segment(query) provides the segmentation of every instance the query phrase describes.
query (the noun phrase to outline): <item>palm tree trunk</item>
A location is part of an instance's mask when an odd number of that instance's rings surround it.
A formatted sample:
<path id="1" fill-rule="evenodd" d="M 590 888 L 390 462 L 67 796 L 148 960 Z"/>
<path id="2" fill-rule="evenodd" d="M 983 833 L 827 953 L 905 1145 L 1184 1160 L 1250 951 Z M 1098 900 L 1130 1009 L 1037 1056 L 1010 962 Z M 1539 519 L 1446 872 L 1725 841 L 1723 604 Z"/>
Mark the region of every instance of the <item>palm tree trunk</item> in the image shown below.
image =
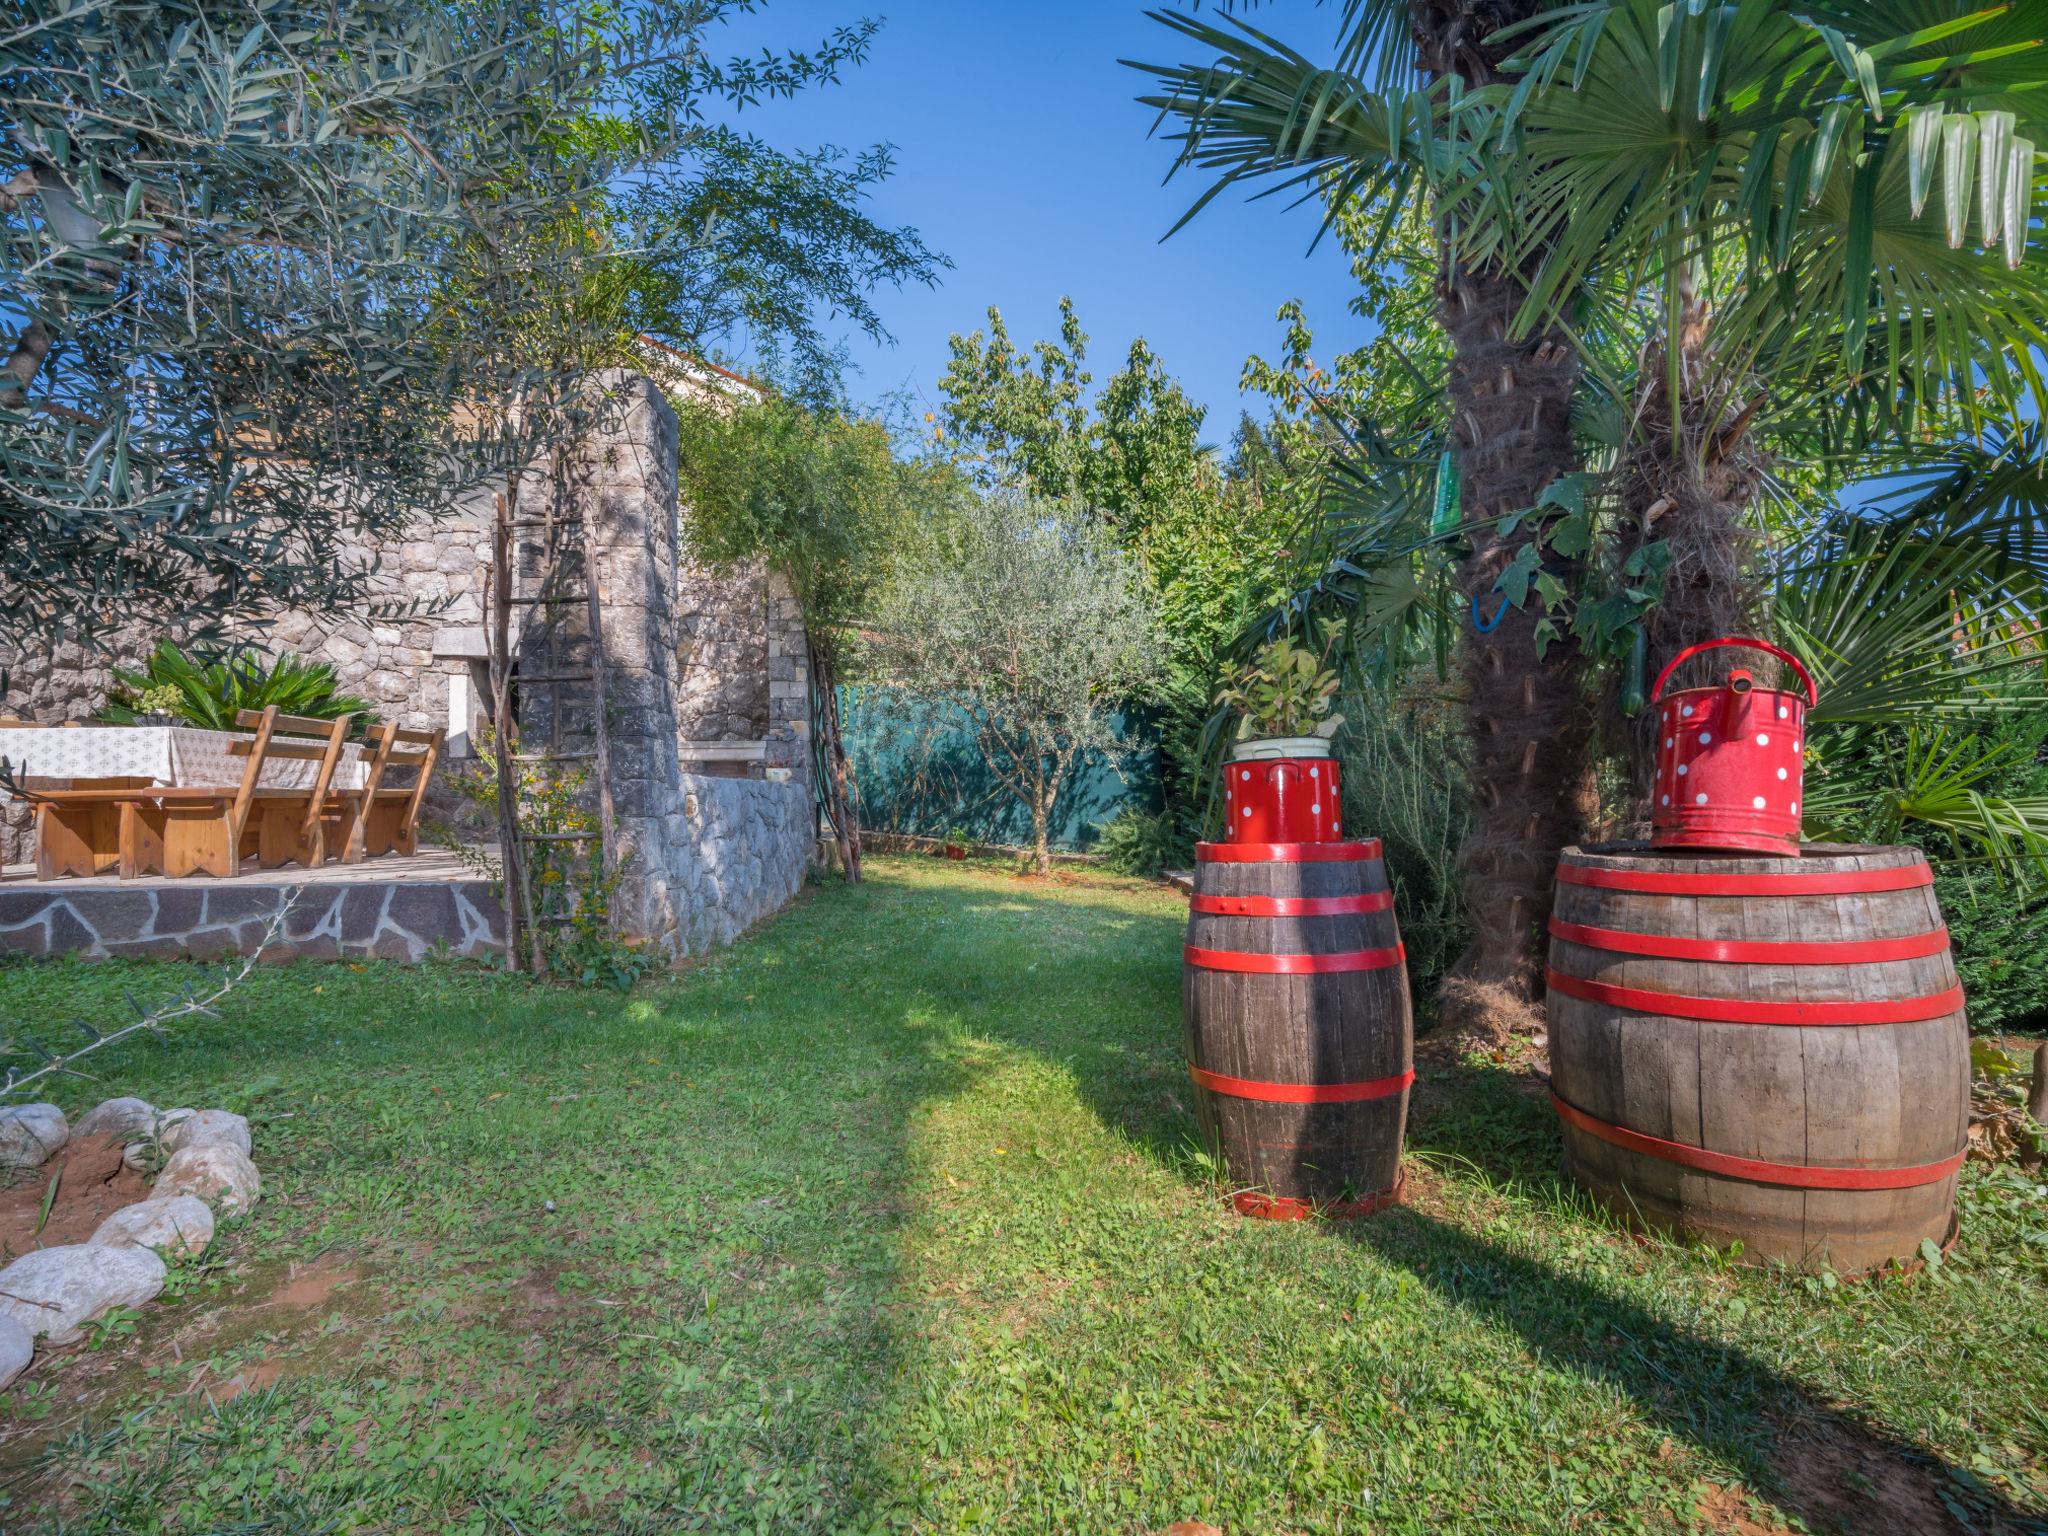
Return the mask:
<path id="1" fill-rule="evenodd" d="M 1660 598 L 1645 617 L 1645 683 L 1686 647 L 1721 635 L 1754 631 L 1761 600 L 1753 562 L 1757 540 L 1746 519 L 1761 486 L 1762 462 L 1747 442 L 1747 426 L 1763 400 L 1742 404 L 1730 380 L 1711 385 L 1707 371 L 1708 306 L 1687 295 L 1678 338 L 1678 431 L 1674 440 L 1671 382 L 1665 337 L 1646 345 L 1640 363 L 1635 429 L 1617 469 L 1626 543 L 1631 550 L 1660 542 L 1671 560 Z M 1646 832 L 1655 752 L 1654 712 L 1644 710 L 1634 721 L 1616 721 L 1628 748 L 1636 832 Z M 1733 665 L 1754 665 L 1754 659 L 1724 652 L 1702 659 L 1695 681 L 1719 681 Z"/>
<path id="2" fill-rule="evenodd" d="M 1472 828 L 1460 853 L 1460 870 L 1475 937 L 1446 980 L 1441 1002 L 1444 1021 L 1459 1033 L 1497 1037 L 1539 1024 L 1540 948 L 1557 853 L 1580 834 L 1596 809 L 1588 753 L 1594 721 L 1585 695 L 1584 658 L 1568 633 L 1537 654 L 1535 615 L 1509 608 L 1496 614 L 1495 580 L 1534 533 L 1526 522 L 1512 536 L 1477 530 L 1460 574 L 1460 588 L 1479 614 L 1463 649 L 1469 765 L 1476 795 Z M 1580 466 L 1570 427 L 1570 404 L 1578 373 L 1577 352 L 1562 330 L 1548 327 L 1514 340 L 1510 328 L 1529 291 L 1522 273 L 1479 270 L 1445 259 L 1439 295 L 1439 317 L 1453 344 L 1450 394 L 1464 518 L 1490 520 L 1533 505 L 1546 485 Z M 1540 10 L 1539 0 L 1411 0 L 1410 16 L 1419 67 L 1433 79 L 1456 75 L 1469 88 L 1495 84 L 1513 43 L 1496 43 L 1494 33 Z M 1546 551 L 1543 567 L 1570 587 L 1577 563 Z"/>
<path id="3" fill-rule="evenodd" d="M 1558 851 L 1580 835 L 1594 808 L 1588 761 L 1593 719 L 1584 688 L 1584 659 L 1571 635 L 1560 635 L 1538 656 L 1535 613 L 1501 606 L 1494 581 L 1534 534 L 1528 523 L 1503 537 L 1484 522 L 1533 505 L 1544 488 L 1579 464 L 1568 417 L 1577 374 L 1577 354 L 1561 332 L 1547 329 L 1513 340 L 1509 328 L 1527 290 L 1521 277 L 1448 265 L 1440 296 L 1440 317 L 1452 340 L 1451 401 L 1464 517 L 1481 522 L 1459 578 L 1477 616 L 1463 650 L 1469 760 L 1475 797 L 1473 824 L 1459 860 L 1475 937 L 1444 988 L 1444 1019 L 1460 1032 L 1499 1036 L 1534 1022 L 1540 975 L 1537 959 Z M 1576 564 L 1546 550 L 1543 567 L 1570 586 Z"/>

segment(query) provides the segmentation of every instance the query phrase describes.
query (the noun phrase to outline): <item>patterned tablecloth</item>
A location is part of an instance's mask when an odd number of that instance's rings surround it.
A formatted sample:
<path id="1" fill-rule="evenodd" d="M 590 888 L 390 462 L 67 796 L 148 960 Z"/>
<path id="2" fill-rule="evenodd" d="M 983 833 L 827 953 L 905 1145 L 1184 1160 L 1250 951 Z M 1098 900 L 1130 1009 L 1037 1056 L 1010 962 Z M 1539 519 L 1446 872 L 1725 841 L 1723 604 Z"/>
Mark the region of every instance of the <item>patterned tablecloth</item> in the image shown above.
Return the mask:
<path id="1" fill-rule="evenodd" d="M 123 778 L 146 780 L 153 785 L 195 787 L 236 786 L 242 781 L 248 759 L 229 752 L 230 741 L 254 739 L 251 733 L 231 733 L 192 727 L 81 726 L 22 729 L 0 727 L 0 756 L 27 788 L 62 788 L 83 780 Z M 274 759 L 265 761 L 259 781 L 266 788 L 310 788 L 317 776 L 317 761 Z M 361 788 L 368 769 L 360 745 L 346 744 L 331 781 L 333 789 Z"/>

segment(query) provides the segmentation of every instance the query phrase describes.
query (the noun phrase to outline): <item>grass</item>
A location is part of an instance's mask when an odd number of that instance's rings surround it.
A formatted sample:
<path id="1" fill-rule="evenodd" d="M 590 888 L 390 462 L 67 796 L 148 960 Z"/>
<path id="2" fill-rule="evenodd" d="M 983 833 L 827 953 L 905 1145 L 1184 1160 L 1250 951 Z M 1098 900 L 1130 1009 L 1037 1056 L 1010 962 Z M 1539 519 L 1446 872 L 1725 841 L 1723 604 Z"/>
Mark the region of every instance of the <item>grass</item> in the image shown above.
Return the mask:
<path id="1" fill-rule="evenodd" d="M 1178 897 L 1097 875 L 1028 882 L 990 865 L 885 858 L 862 888 L 832 886 L 698 971 L 621 996 L 541 988 L 470 968 L 306 966 L 262 972 L 199 1028 L 122 1047 L 65 1106 L 132 1091 L 161 1104 L 236 1104 L 254 1119 L 267 1196 L 157 1303 L 42 1363 L 0 1399 L 0 1529 L 81 1532 L 1148 1532 L 1193 1517 L 1238 1536 L 1320 1533 L 2032 1530 L 2048 1479 L 2048 1203 L 2031 1179 L 1970 1172 L 1959 1250 L 1934 1272 L 1858 1286 L 1732 1267 L 1721 1256 L 1635 1241 L 1588 1213 L 1555 1179 L 1556 1133 L 1526 1074 L 1482 1063 L 1437 1065 L 1417 1109 L 1409 1207 L 1348 1227 L 1247 1223 L 1225 1213 L 1196 1153 L 1178 1042 Z M 106 1020 L 185 975 L 166 966 L 53 964 L 0 971 L 0 1017 L 45 1032 L 75 1013 Z"/>

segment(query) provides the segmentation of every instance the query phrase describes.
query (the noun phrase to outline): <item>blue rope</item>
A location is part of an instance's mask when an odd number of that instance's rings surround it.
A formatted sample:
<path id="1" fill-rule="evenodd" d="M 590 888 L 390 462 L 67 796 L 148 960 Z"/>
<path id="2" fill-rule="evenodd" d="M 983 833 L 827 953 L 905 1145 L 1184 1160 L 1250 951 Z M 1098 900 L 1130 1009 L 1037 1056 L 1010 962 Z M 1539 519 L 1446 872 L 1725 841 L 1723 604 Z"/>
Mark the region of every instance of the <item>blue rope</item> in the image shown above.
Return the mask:
<path id="1" fill-rule="evenodd" d="M 1492 633 L 1496 629 L 1511 605 L 1503 594 L 1502 601 L 1491 621 L 1482 621 L 1480 617 L 1480 603 L 1477 594 L 1471 598 L 1471 618 L 1476 632 L 1483 635 Z"/>

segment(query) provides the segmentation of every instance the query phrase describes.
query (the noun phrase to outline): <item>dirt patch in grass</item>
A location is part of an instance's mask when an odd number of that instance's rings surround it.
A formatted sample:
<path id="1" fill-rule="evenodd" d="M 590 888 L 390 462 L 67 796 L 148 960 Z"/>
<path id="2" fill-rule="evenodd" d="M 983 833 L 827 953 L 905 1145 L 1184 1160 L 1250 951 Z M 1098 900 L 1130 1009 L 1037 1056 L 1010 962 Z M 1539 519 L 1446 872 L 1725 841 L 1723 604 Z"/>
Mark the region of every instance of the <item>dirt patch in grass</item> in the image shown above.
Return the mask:
<path id="1" fill-rule="evenodd" d="M 143 1177 L 122 1165 L 123 1143 L 109 1136 L 96 1135 L 73 1139 L 41 1167 L 28 1171 L 0 1191 L 0 1263 L 36 1249 L 85 1242 L 106 1218 L 125 1206 L 149 1198 L 151 1190 Z M 58 1183 L 46 1222 L 41 1215 L 53 1179 Z"/>
<path id="2" fill-rule="evenodd" d="M 214 1385 L 208 1390 L 216 1405 L 224 1405 L 247 1392 L 263 1390 L 277 1383 L 284 1375 L 283 1367 L 277 1361 L 261 1360 L 247 1363 L 228 1380 Z"/>
<path id="3" fill-rule="evenodd" d="M 295 1263 L 288 1269 L 285 1281 L 259 1304 L 268 1307 L 310 1308 L 319 1306 L 330 1300 L 336 1291 L 359 1280 L 362 1273 L 331 1253 L 303 1266 Z"/>
<path id="4" fill-rule="evenodd" d="M 1766 1513 L 1760 1514 L 1751 1497 L 1740 1488 L 1708 1484 L 1698 1506 L 1700 1517 L 1716 1536 L 1797 1536 L 1793 1529 Z"/>
<path id="5" fill-rule="evenodd" d="M 1952 1536 L 1963 1529 L 1945 1507 L 1927 1470 L 1900 1456 L 1894 1448 L 1838 1424 L 1783 1425 L 1771 1461 L 1787 1492 L 1783 1502 L 1800 1511 L 1809 1525 L 1853 1534 L 1881 1529 L 1893 1536 Z"/>

